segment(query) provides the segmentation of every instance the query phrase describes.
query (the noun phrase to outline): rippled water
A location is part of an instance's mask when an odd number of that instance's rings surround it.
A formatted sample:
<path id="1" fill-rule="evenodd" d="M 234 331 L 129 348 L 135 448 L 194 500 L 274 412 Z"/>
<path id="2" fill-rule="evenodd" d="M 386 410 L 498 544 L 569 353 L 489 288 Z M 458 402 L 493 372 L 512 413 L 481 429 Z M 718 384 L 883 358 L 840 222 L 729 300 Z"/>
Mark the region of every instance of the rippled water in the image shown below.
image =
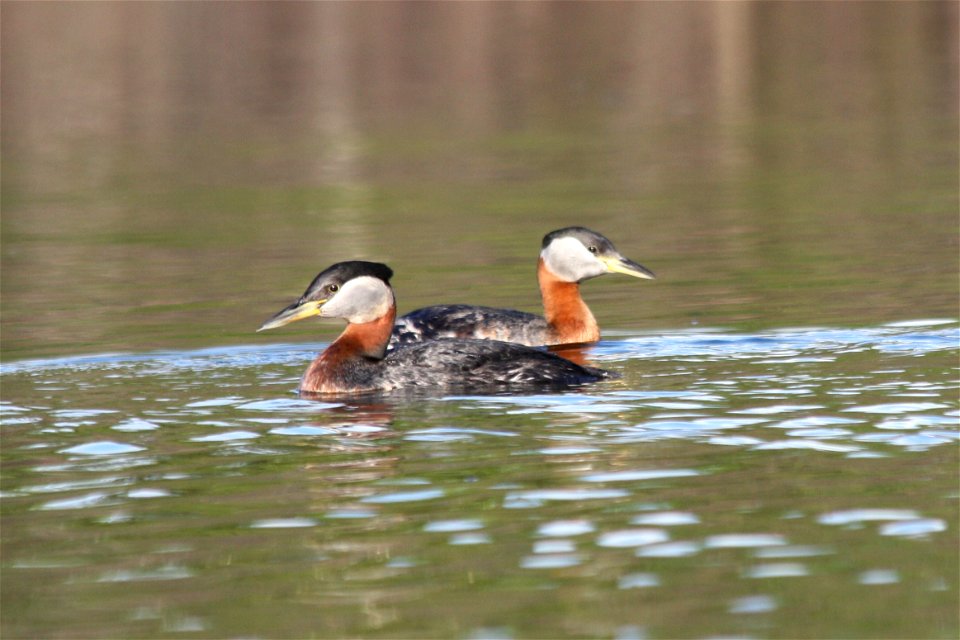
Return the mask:
<path id="1" fill-rule="evenodd" d="M 0 636 L 7 638 L 199 637 L 612 638 L 958 637 L 957 372 L 958 141 L 957 3 L 574 3 L 7 3 L 3 4 L 2 197 Z M 566 225 L 589 225 L 659 276 L 649 283 L 611 275 L 582 287 L 606 340 L 580 354 L 624 377 L 562 394 L 302 400 L 293 391 L 306 364 L 339 327 L 300 323 L 277 335 L 251 333 L 333 261 L 367 259 L 391 264 L 401 313 L 430 304 L 461 302 L 539 311 L 535 266 L 542 235 Z"/>
<path id="2" fill-rule="evenodd" d="M 586 356 L 624 374 L 621 379 L 562 394 L 388 397 L 335 401 L 305 401 L 294 396 L 297 377 L 320 344 L 101 355 L 3 365 L 3 596 L 7 637 L 616 637 L 956 637 L 958 589 L 957 554 L 958 325 L 954 320 L 920 320 L 859 329 L 810 328 L 750 333 L 703 330 L 661 334 L 611 333 Z"/>

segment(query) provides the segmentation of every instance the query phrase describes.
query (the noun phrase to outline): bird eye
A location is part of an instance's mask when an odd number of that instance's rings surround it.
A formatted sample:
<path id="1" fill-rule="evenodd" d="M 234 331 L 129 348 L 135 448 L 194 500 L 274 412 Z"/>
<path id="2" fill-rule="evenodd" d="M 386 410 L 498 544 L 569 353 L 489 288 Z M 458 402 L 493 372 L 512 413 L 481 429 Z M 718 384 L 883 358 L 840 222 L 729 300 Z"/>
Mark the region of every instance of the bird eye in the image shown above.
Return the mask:
<path id="1" fill-rule="evenodd" d="M 597 254 L 598 252 L 598 247 L 594 246 L 590 246 L 589 245 L 588 250 L 591 254 Z"/>
<path id="2" fill-rule="evenodd" d="M 340 288 L 339 285 L 333 284 L 327 286 L 329 292 L 333 293 L 337 292 Z"/>

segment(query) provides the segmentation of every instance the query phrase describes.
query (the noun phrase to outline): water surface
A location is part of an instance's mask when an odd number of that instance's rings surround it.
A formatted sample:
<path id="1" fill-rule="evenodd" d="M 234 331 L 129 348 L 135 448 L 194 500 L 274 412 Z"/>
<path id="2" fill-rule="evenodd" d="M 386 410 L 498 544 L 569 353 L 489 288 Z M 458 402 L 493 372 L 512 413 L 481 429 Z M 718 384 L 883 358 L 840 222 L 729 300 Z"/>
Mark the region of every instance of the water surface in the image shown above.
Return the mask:
<path id="1" fill-rule="evenodd" d="M 863 329 L 798 329 L 751 333 L 692 331 L 652 335 L 624 332 L 586 351 L 592 361 L 622 372 L 623 378 L 560 394 L 299 399 L 293 393 L 301 369 L 320 345 L 282 345 L 25 361 L 4 366 L 3 527 L 5 630 L 12 637 L 231 637 L 621 637 L 952 637 L 957 631 L 958 326 L 955 320 L 927 320 Z"/>
<path id="2" fill-rule="evenodd" d="M 0 633 L 4 638 L 257 637 L 376 637 L 393 638 L 958 637 L 958 226 L 958 3 L 46 3 L 2 2 L 2 223 Z M 306 363 L 340 330 L 336 323 L 300 323 L 280 333 L 254 334 L 263 321 L 302 292 L 314 274 L 338 260 L 367 259 L 391 264 L 401 313 L 427 304 L 465 302 L 538 311 L 535 263 L 543 234 L 566 225 L 588 225 L 659 276 L 652 282 L 610 275 L 583 284 L 605 339 L 583 354 L 623 378 L 563 393 L 300 400 L 293 392 Z"/>
<path id="3" fill-rule="evenodd" d="M 958 256 L 958 48 L 956 3 L 468 3 L 450 6 L 412 3 L 130 4 L 55 3 L 4 5 L 2 348 L 4 359 L 251 343 L 251 329 L 300 292 L 317 272 L 340 260 L 369 259 L 393 266 L 401 312 L 440 302 L 466 302 L 536 311 L 535 264 L 542 235 L 565 225 L 586 225 L 608 235 L 622 252 L 660 275 L 654 284 L 609 277 L 585 287 L 602 327 L 632 330 L 681 329 L 695 324 L 751 330 L 789 326 L 869 326 L 892 321 L 956 316 Z M 317 338 L 302 326 L 287 335 Z"/>

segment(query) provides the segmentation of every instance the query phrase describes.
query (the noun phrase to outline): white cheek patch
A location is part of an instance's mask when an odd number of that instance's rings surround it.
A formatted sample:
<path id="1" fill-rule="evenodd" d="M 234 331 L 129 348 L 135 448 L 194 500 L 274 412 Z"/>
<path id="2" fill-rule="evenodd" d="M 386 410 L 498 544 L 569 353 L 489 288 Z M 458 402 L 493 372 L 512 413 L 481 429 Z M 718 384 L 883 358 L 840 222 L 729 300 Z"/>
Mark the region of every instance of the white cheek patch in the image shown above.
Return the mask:
<path id="1" fill-rule="evenodd" d="M 547 267 L 557 276 L 569 282 L 576 282 L 601 275 L 607 271 L 603 264 L 577 239 L 570 237 L 564 237 L 553 241 L 540 253 Z"/>
<path id="2" fill-rule="evenodd" d="M 324 317 L 345 318 L 349 323 L 360 324 L 373 321 L 385 315 L 394 303 L 393 291 L 382 280 L 369 276 L 361 276 L 344 283 L 339 291 L 321 308 L 320 315 Z"/>

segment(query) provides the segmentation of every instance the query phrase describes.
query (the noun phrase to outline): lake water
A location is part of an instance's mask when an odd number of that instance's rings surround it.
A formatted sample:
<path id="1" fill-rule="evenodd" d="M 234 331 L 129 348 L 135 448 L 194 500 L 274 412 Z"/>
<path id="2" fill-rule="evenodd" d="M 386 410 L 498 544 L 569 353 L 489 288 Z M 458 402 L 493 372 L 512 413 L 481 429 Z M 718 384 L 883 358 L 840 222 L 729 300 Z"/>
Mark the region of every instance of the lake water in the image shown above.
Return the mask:
<path id="1" fill-rule="evenodd" d="M 245 637 L 522 638 L 828 637 L 953 638 L 960 634 L 958 220 L 957 4 L 933 3 L 471 3 L 3 4 L 3 154 L 0 636 L 7 638 Z M 329 264 L 344 259 L 382 260 L 393 266 L 400 312 L 443 301 L 538 309 L 534 266 L 542 235 L 571 223 L 593 227 L 659 276 L 652 282 L 611 275 L 583 284 L 604 338 L 578 355 L 623 377 L 563 393 L 299 399 L 294 392 L 302 369 L 341 329 L 336 323 L 302 323 L 265 335 L 253 331 Z"/>
<path id="2" fill-rule="evenodd" d="M 589 350 L 587 356 L 624 374 L 623 379 L 564 394 L 307 401 L 293 396 L 300 370 L 320 344 L 141 353 L 22 362 L 4 368 L 4 596 L 9 636 L 392 637 L 949 637 L 956 630 L 957 566 L 957 322 L 932 320 L 862 329 L 798 329 L 751 333 L 700 331 L 619 334 Z"/>

